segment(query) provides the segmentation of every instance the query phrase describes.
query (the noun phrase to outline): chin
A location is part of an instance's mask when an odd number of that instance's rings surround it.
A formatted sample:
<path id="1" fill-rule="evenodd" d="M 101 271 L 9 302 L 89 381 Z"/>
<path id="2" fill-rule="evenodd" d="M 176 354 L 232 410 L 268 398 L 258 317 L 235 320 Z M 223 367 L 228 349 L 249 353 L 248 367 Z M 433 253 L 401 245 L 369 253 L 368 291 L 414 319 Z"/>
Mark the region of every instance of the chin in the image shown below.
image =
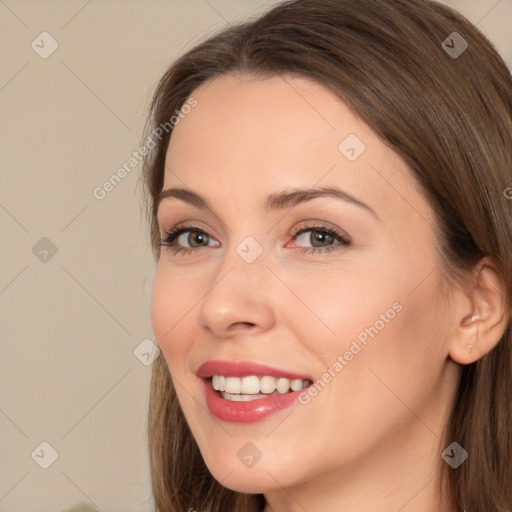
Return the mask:
<path id="1" fill-rule="evenodd" d="M 273 489 L 279 487 L 276 481 L 268 474 L 263 470 L 256 471 L 253 467 L 254 470 L 234 471 L 228 476 L 225 476 L 229 473 L 219 474 L 213 474 L 214 478 L 223 486 L 231 490 L 242 493 L 251 494 L 257 494 L 266 493 Z"/>
<path id="2" fill-rule="evenodd" d="M 229 458 L 225 463 L 217 458 L 214 462 L 205 458 L 205 462 L 212 476 L 223 486 L 234 491 L 249 494 L 254 494 L 265 493 L 282 485 L 289 485 L 289 482 L 281 481 L 278 475 L 282 472 L 272 464 L 270 468 L 262 459 L 251 467 L 245 467 L 243 463 L 236 459 L 236 463 L 232 463 L 231 454 Z M 279 483 L 271 476 L 271 474 L 276 476 Z"/>

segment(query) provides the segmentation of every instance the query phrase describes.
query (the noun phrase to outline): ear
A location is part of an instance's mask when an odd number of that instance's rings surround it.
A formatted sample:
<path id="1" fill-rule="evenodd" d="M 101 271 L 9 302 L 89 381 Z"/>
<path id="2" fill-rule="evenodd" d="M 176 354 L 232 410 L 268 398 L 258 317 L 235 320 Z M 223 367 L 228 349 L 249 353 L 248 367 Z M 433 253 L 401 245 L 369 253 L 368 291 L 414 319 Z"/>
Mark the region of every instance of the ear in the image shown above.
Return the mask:
<path id="1" fill-rule="evenodd" d="M 506 303 L 504 286 L 501 279 L 491 258 L 485 256 L 477 265 L 474 270 L 473 276 L 465 292 L 466 298 L 460 312 L 455 333 L 449 348 L 449 354 L 452 360 L 460 364 L 466 365 L 474 362 L 481 358 L 493 349 L 500 340 L 506 329 L 510 313 L 505 311 Z"/>

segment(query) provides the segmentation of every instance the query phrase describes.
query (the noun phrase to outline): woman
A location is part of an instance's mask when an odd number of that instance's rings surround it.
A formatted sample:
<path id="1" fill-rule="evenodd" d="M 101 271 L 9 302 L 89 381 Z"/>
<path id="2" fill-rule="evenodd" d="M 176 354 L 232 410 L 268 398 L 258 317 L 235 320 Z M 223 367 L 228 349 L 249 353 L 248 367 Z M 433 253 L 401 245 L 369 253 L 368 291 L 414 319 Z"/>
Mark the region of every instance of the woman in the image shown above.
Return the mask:
<path id="1" fill-rule="evenodd" d="M 153 329 L 162 352 L 153 367 L 148 430 L 153 491 L 158 511 L 437 511 L 485 512 L 512 510 L 511 403 L 512 202 L 507 191 L 512 184 L 512 78 L 502 59 L 479 31 L 453 10 L 426 0 L 300 0 L 281 3 L 257 20 L 228 28 L 189 51 L 168 70 L 156 88 L 146 134 L 153 142 L 144 169 L 152 243 L 157 261 L 152 304 Z"/>

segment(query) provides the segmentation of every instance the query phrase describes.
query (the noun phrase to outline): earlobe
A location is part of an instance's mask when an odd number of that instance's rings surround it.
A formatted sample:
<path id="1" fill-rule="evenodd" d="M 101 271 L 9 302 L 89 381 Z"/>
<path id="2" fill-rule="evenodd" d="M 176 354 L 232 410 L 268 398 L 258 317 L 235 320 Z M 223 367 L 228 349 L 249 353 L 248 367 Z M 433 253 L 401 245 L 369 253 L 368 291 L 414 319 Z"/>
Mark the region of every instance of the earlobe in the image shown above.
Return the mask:
<path id="1" fill-rule="evenodd" d="M 502 337 L 507 325 L 508 317 L 505 313 L 505 297 L 503 284 L 490 258 L 483 258 L 475 270 L 475 278 L 472 282 L 471 290 L 467 296 L 470 305 L 469 310 L 465 311 L 457 327 L 455 336 L 451 343 L 449 353 L 451 359 L 460 364 L 465 365 L 473 363 L 483 357 L 495 347 Z"/>

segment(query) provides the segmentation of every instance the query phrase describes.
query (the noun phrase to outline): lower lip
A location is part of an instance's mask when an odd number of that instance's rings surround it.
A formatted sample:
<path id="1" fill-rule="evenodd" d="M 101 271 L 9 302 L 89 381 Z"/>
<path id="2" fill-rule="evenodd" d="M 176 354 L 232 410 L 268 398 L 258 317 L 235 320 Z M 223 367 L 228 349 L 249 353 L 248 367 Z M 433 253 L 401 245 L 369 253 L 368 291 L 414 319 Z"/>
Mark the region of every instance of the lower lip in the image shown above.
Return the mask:
<path id="1" fill-rule="evenodd" d="M 206 398 L 206 402 L 209 410 L 216 418 L 227 422 L 246 423 L 258 422 L 265 419 L 279 411 L 291 406 L 296 401 L 301 390 L 280 395 L 276 395 L 245 402 L 236 402 L 224 399 L 213 388 L 210 380 L 200 378 Z"/>

